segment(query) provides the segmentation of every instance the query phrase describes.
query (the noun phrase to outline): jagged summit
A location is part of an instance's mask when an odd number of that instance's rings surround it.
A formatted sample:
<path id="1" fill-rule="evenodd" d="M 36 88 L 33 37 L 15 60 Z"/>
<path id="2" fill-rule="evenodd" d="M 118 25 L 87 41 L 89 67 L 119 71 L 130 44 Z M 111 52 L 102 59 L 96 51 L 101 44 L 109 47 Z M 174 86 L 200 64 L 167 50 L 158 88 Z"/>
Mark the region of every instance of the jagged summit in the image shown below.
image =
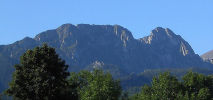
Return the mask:
<path id="1" fill-rule="evenodd" d="M 181 37 L 177 35 L 172 31 L 168 28 L 156 27 L 158 28 L 153 29 L 150 34 L 150 36 L 143 38 L 141 39 L 144 39 L 146 43 L 151 43 L 153 39 L 154 40 L 158 40 L 156 41 L 163 40 L 167 40 L 176 38 L 180 38 Z"/>
<path id="2" fill-rule="evenodd" d="M 59 47 L 65 44 L 66 45 L 72 45 L 69 43 L 73 43 L 77 41 L 81 41 L 80 43 L 87 41 L 88 44 L 93 44 L 93 43 L 97 44 L 98 43 L 105 44 L 109 44 L 109 42 L 112 42 L 119 43 L 115 41 L 119 41 L 125 46 L 127 46 L 128 43 L 127 42 L 134 39 L 130 31 L 127 29 L 121 26 L 117 25 L 99 25 L 81 24 L 74 25 L 70 24 L 64 24 L 57 28 L 58 29 L 50 30 L 46 31 L 39 34 L 34 38 L 36 41 L 45 42 L 49 42 L 56 43 L 53 45 L 58 45 Z M 103 42 L 100 42 L 101 41 Z"/>
<path id="3" fill-rule="evenodd" d="M 178 54 L 178 52 L 182 54 L 184 56 L 189 55 L 193 55 L 195 54 L 193 49 L 192 48 L 181 36 L 177 35 L 172 31 L 168 28 L 167 28 L 158 27 L 153 30 L 152 30 L 150 35 L 146 37 L 139 39 L 146 44 L 150 45 L 153 49 L 154 46 L 154 50 L 163 51 L 168 51 L 165 53 L 172 53 L 177 52 Z"/>
<path id="4" fill-rule="evenodd" d="M 156 29 L 155 27 L 155 29 L 151 31 L 151 35 L 156 36 L 161 36 L 162 38 L 162 36 L 166 37 L 166 36 L 171 38 L 172 37 L 176 36 L 175 33 L 174 33 L 168 28 L 157 27 Z"/>
<path id="5" fill-rule="evenodd" d="M 69 34 L 69 32 L 74 32 L 72 33 L 80 31 L 84 31 L 86 32 L 83 33 L 87 33 L 86 30 L 87 31 L 91 33 L 91 31 L 100 31 L 99 34 L 105 34 L 100 32 L 107 31 L 109 33 L 113 33 L 117 35 L 125 34 L 131 37 L 133 37 L 130 31 L 127 29 L 119 25 L 97 25 L 91 24 L 93 25 L 87 24 L 79 24 L 75 25 L 71 24 L 64 24 L 62 25 L 56 29 L 54 30 L 48 30 L 37 35 L 36 37 L 37 37 L 41 34 L 52 31 L 55 31 L 60 34 Z"/>

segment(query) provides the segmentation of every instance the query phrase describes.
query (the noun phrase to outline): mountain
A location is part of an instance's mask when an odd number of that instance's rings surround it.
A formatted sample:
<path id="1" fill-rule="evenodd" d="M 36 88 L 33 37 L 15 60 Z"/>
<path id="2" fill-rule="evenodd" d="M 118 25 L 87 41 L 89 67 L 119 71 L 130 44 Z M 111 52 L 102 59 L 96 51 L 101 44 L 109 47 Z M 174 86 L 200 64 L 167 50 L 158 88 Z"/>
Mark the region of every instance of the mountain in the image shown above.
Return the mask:
<path id="1" fill-rule="evenodd" d="M 212 50 L 208 52 L 203 54 L 203 55 L 200 56 L 205 60 L 210 62 L 213 63 L 213 50 Z"/>
<path id="2" fill-rule="evenodd" d="M 202 55 L 200 56 L 204 59 L 213 59 L 213 50 L 209 51 L 205 53 Z"/>
<path id="3" fill-rule="evenodd" d="M 151 58 L 150 60 L 156 59 L 155 63 L 157 68 L 163 66 L 165 67 L 178 68 L 182 67 L 183 68 L 191 66 L 192 67 L 194 67 L 209 66 L 204 63 L 203 62 L 199 56 L 200 55 L 195 54 L 191 46 L 180 36 L 175 34 L 169 29 L 168 28 L 164 29 L 160 27 L 155 28 L 157 29 L 152 30 L 151 35 L 140 39 L 142 41 L 149 47 L 150 47 L 150 55 L 156 58 Z M 159 63 L 156 63 L 157 62 Z"/>
<path id="4" fill-rule="evenodd" d="M 7 87 L 10 80 L 11 80 L 12 74 L 14 70 L 13 65 L 19 63 L 19 57 L 27 50 L 39 46 L 43 43 L 47 43 L 49 46 L 54 47 L 62 59 L 64 59 L 69 66 L 69 71 L 79 71 L 83 69 L 92 69 L 91 65 L 104 65 L 101 68 L 109 70 L 111 72 L 115 73 L 113 76 L 120 77 L 129 73 L 138 73 L 142 72 L 147 69 L 164 68 L 188 68 L 195 67 L 213 69 L 213 65 L 209 63 L 202 60 L 199 55 L 195 54 L 191 47 L 181 36 L 177 35 L 168 28 L 164 29 L 165 28 L 158 27 L 151 31 L 151 35 L 143 38 L 137 39 L 134 38 L 129 30 L 121 26 L 117 25 L 98 25 L 80 24 L 76 25 L 68 24 L 64 24 L 56 29 L 50 30 L 40 33 L 33 38 L 27 37 L 21 40 L 9 45 L 0 45 L 0 82 L 2 87 Z"/>

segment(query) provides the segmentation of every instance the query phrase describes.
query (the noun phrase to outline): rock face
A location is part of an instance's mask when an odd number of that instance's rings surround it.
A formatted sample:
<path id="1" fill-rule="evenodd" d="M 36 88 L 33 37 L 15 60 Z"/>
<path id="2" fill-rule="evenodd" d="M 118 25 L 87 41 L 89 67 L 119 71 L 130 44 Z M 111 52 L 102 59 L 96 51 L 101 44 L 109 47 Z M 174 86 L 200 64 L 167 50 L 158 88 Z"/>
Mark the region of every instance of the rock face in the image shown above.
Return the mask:
<path id="1" fill-rule="evenodd" d="M 1 73 L 0 82 L 3 83 L 8 83 L 11 77 L 13 70 L 13 65 L 19 63 L 19 58 L 27 49 L 31 49 L 42 44 L 42 43 L 46 43 L 50 46 L 55 48 L 60 57 L 65 60 L 68 65 L 70 65 L 69 70 L 72 71 L 78 71 L 84 69 L 91 68 L 87 67 L 98 62 L 102 62 L 99 64 L 104 64 L 105 68 L 109 70 L 115 69 L 121 71 L 120 75 L 124 75 L 122 73 L 142 72 L 146 69 L 163 68 L 184 68 L 195 67 L 208 68 L 213 69 L 212 64 L 205 62 L 201 59 L 199 55 L 195 54 L 193 50 L 189 44 L 180 36 L 173 33 L 170 29 L 166 29 L 159 27 L 151 31 L 151 35 L 140 39 L 134 39 L 130 31 L 129 30 L 118 25 L 95 25 L 83 24 L 75 25 L 69 24 L 65 24 L 55 29 L 46 31 L 39 34 L 33 38 L 27 37 L 21 40 L 9 45 L 0 45 L 0 75 Z M 5 86 L 7 84 L 2 84 Z"/>
<path id="2" fill-rule="evenodd" d="M 213 50 L 212 50 L 208 52 L 203 54 L 201 57 L 204 59 L 202 60 L 208 61 L 212 63 L 213 63 Z"/>
<path id="3" fill-rule="evenodd" d="M 183 39 L 182 38 L 181 36 L 177 35 L 176 35 L 169 29 L 168 28 L 164 29 L 160 27 L 155 28 L 157 29 L 152 30 L 151 35 L 147 37 L 141 39 L 146 43 L 152 45 L 153 49 L 157 48 L 161 51 L 168 50 L 165 52 L 173 51 L 171 50 L 178 52 L 180 52 L 182 56 L 193 55 L 194 53 L 194 52 L 190 45 Z M 175 49 L 177 50 L 174 50 Z"/>
<path id="4" fill-rule="evenodd" d="M 194 67 L 205 66 L 205 63 L 202 63 L 201 59 L 200 59 L 199 55 L 195 54 L 193 50 L 189 44 L 180 36 L 175 34 L 170 29 L 166 28 L 166 29 L 159 27 L 155 28 L 157 29 L 152 30 L 151 35 L 140 39 L 141 41 L 142 42 L 148 46 L 150 50 L 149 55 L 152 57 L 149 59 L 153 61 L 154 59 L 157 61 L 154 61 L 156 65 L 150 65 L 152 66 L 156 66 L 157 68 L 162 66 L 165 67 L 176 67 L 176 68 L 180 67 L 184 68 L 185 67 Z"/>

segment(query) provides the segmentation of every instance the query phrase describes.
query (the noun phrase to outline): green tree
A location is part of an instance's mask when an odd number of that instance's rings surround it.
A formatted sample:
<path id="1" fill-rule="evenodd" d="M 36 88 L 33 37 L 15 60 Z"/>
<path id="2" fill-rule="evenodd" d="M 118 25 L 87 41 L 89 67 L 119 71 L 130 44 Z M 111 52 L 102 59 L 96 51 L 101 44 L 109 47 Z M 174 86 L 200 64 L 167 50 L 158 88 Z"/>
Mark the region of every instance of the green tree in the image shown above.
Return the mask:
<path id="1" fill-rule="evenodd" d="M 173 99 L 172 100 L 176 97 L 178 93 L 181 88 L 180 86 L 181 86 L 176 77 L 175 76 L 171 76 L 170 73 L 166 72 L 165 73 L 158 75 L 160 76 L 156 78 L 155 76 L 153 79 L 152 84 L 152 88 L 153 92 L 152 95 L 156 96 L 156 99 L 160 99 L 158 98 L 161 97 L 161 99 L 165 100 L 169 100 Z"/>
<path id="2" fill-rule="evenodd" d="M 143 100 L 151 100 L 152 98 L 152 88 L 150 86 L 146 85 L 145 84 L 142 88 L 142 91 L 140 95 L 139 94 L 140 97 L 139 98 Z"/>
<path id="3" fill-rule="evenodd" d="M 11 96 L 16 100 L 53 100 L 58 99 L 62 97 L 61 92 L 66 86 L 67 85 L 67 81 L 66 79 L 69 74 L 67 71 L 68 66 L 64 64 L 66 62 L 59 58 L 59 57 L 56 53 L 54 48 L 49 47 L 45 44 L 44 43 L 42 47 L 37 47 L 32 50 L 29 50 L 21 56 L 20 60 L 20 64 L 15 65 L 15 72 L 13 73 L 13 77 L 12 81 L 8 90 L 6 90 L 6 94 L 10 95 Z"/>
<path id="4" fill-rule="evenodd" d="M 136 96 L 138 96 L 136 100 L 173 100 L 177 97 L 179 92 L 181 88 L 181 86 L 176 77 L 172 76 L 171 76 L 169 72 L 166 72 L 161 74 L 157 77 L 155 77 L 153 78 L 151 86 L 146 85 L 142 87 L 142 91 Z"/>
<path id="5" fill-rule="evenodd" d="M 198 100 L 206 100 L 210 99 L 209 96 L 210 96 L 209 89 L 207 88 L 204 88 L 200 89 L 197 96 Z"/>
<path id="6" fill-rule="evenodd" d="M 78 85 L 77 92 L 78 90 L 79 99 L 82 100 L 118 100 L 121 93 L 121 90 L 120 83 L 118 80 L 114 80 L 111 75 L 110 73 L 104 73 L 103 71 L 99 70 L 95 70 L 91 72 L 87 71 L 82 71 L 77 74 L 76 73 L 72 73 L 71 76 L 69 83 L 69 84 L 74 85 L 72 84 L 76 84 Z"/>
<path id="7" fill-rule="evenodd" d="M 195 98 L 199 100 L 208 100 L 212 98 L 213 98 L 213 78 L 210 76 L 206 76 L 202 74 L 196 73 L 189 71 L 191 72 L 189 72 L 185 75 L 184 75 L 182 79 L 183 79 L 184 91 L 188 91 L 189 95 L 191 99 L 192 100 L 194 99 L 192 98 Z"/>
<path id="8" fill-rule="evenodd" d="M 184 75 L 181 81 L 178 81 L 176 77 L 172 76 L 167 72 L 164 73 L 157 76 L 159 77 L 155 77 L 153 78 L 151 86 L 146 85 L 142 87 L 142 91 L 138 94 L 135 95 L 131 97 L 131 100 L 213 100 L 213 80 L 212 76 L 205 76 L 205 75 L 192 72 L 188 72 L 188 73 Z"/>
<path id="9" fill-rule="evenodd" d="M 176 77 L 175 76 L 171 76 L 169 72 L 164 72 L 166 73 L 161 74 L 157 77 L 154 77 L 152 83 L 152 94 L 150 95 L 154 95 L 152 97 L 152 99 L 158 100 L 159 99 L 167 100 L 171 100 L 175 99 L 178 93 L 181 88 L 181 86 Z"/>

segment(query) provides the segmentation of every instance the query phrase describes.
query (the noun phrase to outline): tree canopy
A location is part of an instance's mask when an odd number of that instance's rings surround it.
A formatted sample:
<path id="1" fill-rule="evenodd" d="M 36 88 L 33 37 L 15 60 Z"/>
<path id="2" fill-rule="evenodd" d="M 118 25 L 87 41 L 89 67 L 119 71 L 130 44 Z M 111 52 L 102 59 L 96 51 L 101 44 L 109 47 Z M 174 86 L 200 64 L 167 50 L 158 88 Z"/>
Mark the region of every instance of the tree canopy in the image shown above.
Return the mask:
<path id="1" fill-rule="evenodd" d="M 118 80 L 114 80 L 111 75 L 110 73 L 105 73 L 101 70 L 95 70 L 91 72 L 87 71 L 82 71 L 77 74 L 76 73 L 72 73 L 69 81 L 70 85 L 77 84 L 78 84 L 78 88 L 77 90 L 79 95 L 79 99 L 82 100 L 118 100 L 119 96 L 120 98 L 121 90 L 120 83 Z"/>
<path id="2" fill-rule="evenodd" d="M 213 79 L 211 76 L 207 76 L 200 74 L 192 72 L 189 72 L 182 77 L 182 80 L 178 81 L 178 79 L 174 76 L 170 75 L 169 71 L 161 74 L 157 77 L 154 77 L 152 81 L 151 86 L 146 85 L 142 87 L 142 91 L 139 93 L 131 97 L 132 100 L 209 100 L 213 99 Z"/>
<path id="3" fill-rule="evenodd" d="M 59 95 L 62 90 L 62 89 L 66 87 L 67 83 L 66 79 L 69 74 L 67 70 L 68 66 L 65 63 L 56 53 L 54 48 L 49 47 L 45 44 L 44 43 L 42 47 L 37 47 L 32 50 L 29 50 L 21 56 L 20 60 L 20 64 L 15 65 L 15 71 L 13 74 L 13 78 L 9 88 L 6 92 L 6 93 L 14 98 L 14 99 L 19 100 L 52 100 L 58 98 L 60 98 L 60 95 Z"/>

